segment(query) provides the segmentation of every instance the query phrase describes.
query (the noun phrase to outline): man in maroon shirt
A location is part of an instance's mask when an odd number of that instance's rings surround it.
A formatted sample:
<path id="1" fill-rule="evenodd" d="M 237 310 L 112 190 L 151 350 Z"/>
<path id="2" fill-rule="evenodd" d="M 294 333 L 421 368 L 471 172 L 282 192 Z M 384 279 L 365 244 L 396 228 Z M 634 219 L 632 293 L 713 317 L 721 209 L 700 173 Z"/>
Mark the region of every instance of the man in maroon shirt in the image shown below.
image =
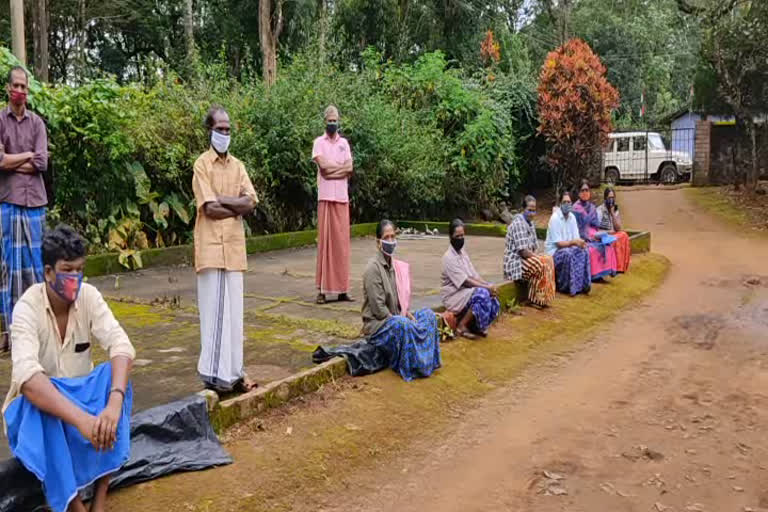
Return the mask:
<path id="1" fill-rule="evenodd" d="M 45 125 L 41 118 L 27 109 L 28 76 L 24 68 L 15 67 L 8 73 L 6 89 L 9 99 L 8 107 L 0 111 L 0 233 L 2 240 L 0 244 L 0 318 L 2 325 L 0 340 L 0 352 L 9 350 L 8 336 L 13 306 L 28 287 L 43 280 L 41 246 L 44 227 L 47 199 L 42 173 L 47 170 L 48 160 L 47 137 Z"/>

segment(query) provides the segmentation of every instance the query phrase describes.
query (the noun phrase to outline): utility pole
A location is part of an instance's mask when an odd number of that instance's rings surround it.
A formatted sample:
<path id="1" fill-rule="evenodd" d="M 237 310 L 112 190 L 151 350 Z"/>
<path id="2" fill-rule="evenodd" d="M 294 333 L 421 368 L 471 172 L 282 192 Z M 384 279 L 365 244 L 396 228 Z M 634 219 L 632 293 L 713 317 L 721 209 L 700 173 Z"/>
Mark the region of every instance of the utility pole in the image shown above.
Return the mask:
<path id="1" fill-rule="evenodd" d="M 24 28 L 24 9 L 23 0 L 10 0 L 10 9 L 12 36 L 12 49 L 13 53 L 22 64 L 26 66 L 26 52 Z"/>

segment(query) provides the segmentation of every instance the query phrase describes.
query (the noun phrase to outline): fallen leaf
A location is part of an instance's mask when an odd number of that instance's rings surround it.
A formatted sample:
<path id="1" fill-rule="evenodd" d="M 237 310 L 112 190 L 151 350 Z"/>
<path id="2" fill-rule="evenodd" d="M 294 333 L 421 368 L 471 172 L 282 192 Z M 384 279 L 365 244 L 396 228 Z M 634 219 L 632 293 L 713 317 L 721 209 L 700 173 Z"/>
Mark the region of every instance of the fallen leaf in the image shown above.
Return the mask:
<path id="1" fill-rule="evenodd" d="M 555 481 L 563 480 L 565 477 L 563 475 L 545 470 L 544 469 L 543 474 L 546 478 L 547 478 L 551 480 L 557 480 Z"/>
<path id="2" fill-rule="evenodd" d="M 689 512 L 703 512 L 704 510 L 704 506 L 699 503 L 695 503 L 690 505 L 686 506 L 685 510 Z"/>
<path id="3" fill-rule="evenodd" d="M 737 486 L 733 486 L 733 490 L 736 492 L 744 492 L 744 488 Z"/>
<path id="4" fill-rule="evenodd" d="M 658 502 L 657 501 L 654 505 L 654 508 L 659 512 L 663 512 L 669 508 Z"/>
<path id="5" fill-rule="evenodd" d="M 362 430 L 361 427 L 358 426 L 350 423 L 345 425 L 345 428 L 350 431 L 358 431 Z"/>
<path id="6" fill-rule="evenodd" d="M 545 494 L 553 495 L 557 496 L 566 495 L 568 494 L 567 490 L 563 487 L 558 485 L 552 485 L 547 489 L 547 493 Z"/>
<path id="7" fill-rule="evenodd" d="M 286 435 L 292 435 L 293 430 L 291 426 L 287 427 L 286 431 Z"/>

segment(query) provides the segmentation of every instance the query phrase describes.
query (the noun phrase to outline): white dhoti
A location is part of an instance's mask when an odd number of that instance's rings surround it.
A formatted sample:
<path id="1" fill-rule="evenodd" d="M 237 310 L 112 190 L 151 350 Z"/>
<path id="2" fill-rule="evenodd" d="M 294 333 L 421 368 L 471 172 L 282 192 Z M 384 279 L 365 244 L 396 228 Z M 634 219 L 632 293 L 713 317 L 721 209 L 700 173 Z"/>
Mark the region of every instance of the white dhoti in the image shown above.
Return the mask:
<path id="1" fill-rule="evenodd" d="M 198 372 L 205 385 L 221 391 L 230 391 L 243 377 L 243 272 L 218 269 L 206 269 L 197 273 L 198 306 L 200 318 L 201 342 L 201 351 L 198 366 Z"/>

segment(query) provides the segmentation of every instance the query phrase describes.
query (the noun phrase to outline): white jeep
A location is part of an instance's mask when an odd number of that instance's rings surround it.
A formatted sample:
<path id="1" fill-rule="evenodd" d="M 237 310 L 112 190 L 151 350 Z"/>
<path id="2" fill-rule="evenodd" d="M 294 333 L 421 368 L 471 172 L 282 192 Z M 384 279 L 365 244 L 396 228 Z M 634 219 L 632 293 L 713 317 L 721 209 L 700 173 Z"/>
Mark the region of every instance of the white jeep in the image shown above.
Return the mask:
<path id="1" fill-rule="evenodd" d="M 656 132 L 626 132 L 610 134 L 610 142 L 603 155 L 603 182 L 615 184 L 621 181 L 651 180 L 667 184 L 672 184 L 685 180 L 689 180 L 692 172 L 692 159 L 689 153 L 681 151 L 674 151 L 666 149 L 662 136 Z"/>

